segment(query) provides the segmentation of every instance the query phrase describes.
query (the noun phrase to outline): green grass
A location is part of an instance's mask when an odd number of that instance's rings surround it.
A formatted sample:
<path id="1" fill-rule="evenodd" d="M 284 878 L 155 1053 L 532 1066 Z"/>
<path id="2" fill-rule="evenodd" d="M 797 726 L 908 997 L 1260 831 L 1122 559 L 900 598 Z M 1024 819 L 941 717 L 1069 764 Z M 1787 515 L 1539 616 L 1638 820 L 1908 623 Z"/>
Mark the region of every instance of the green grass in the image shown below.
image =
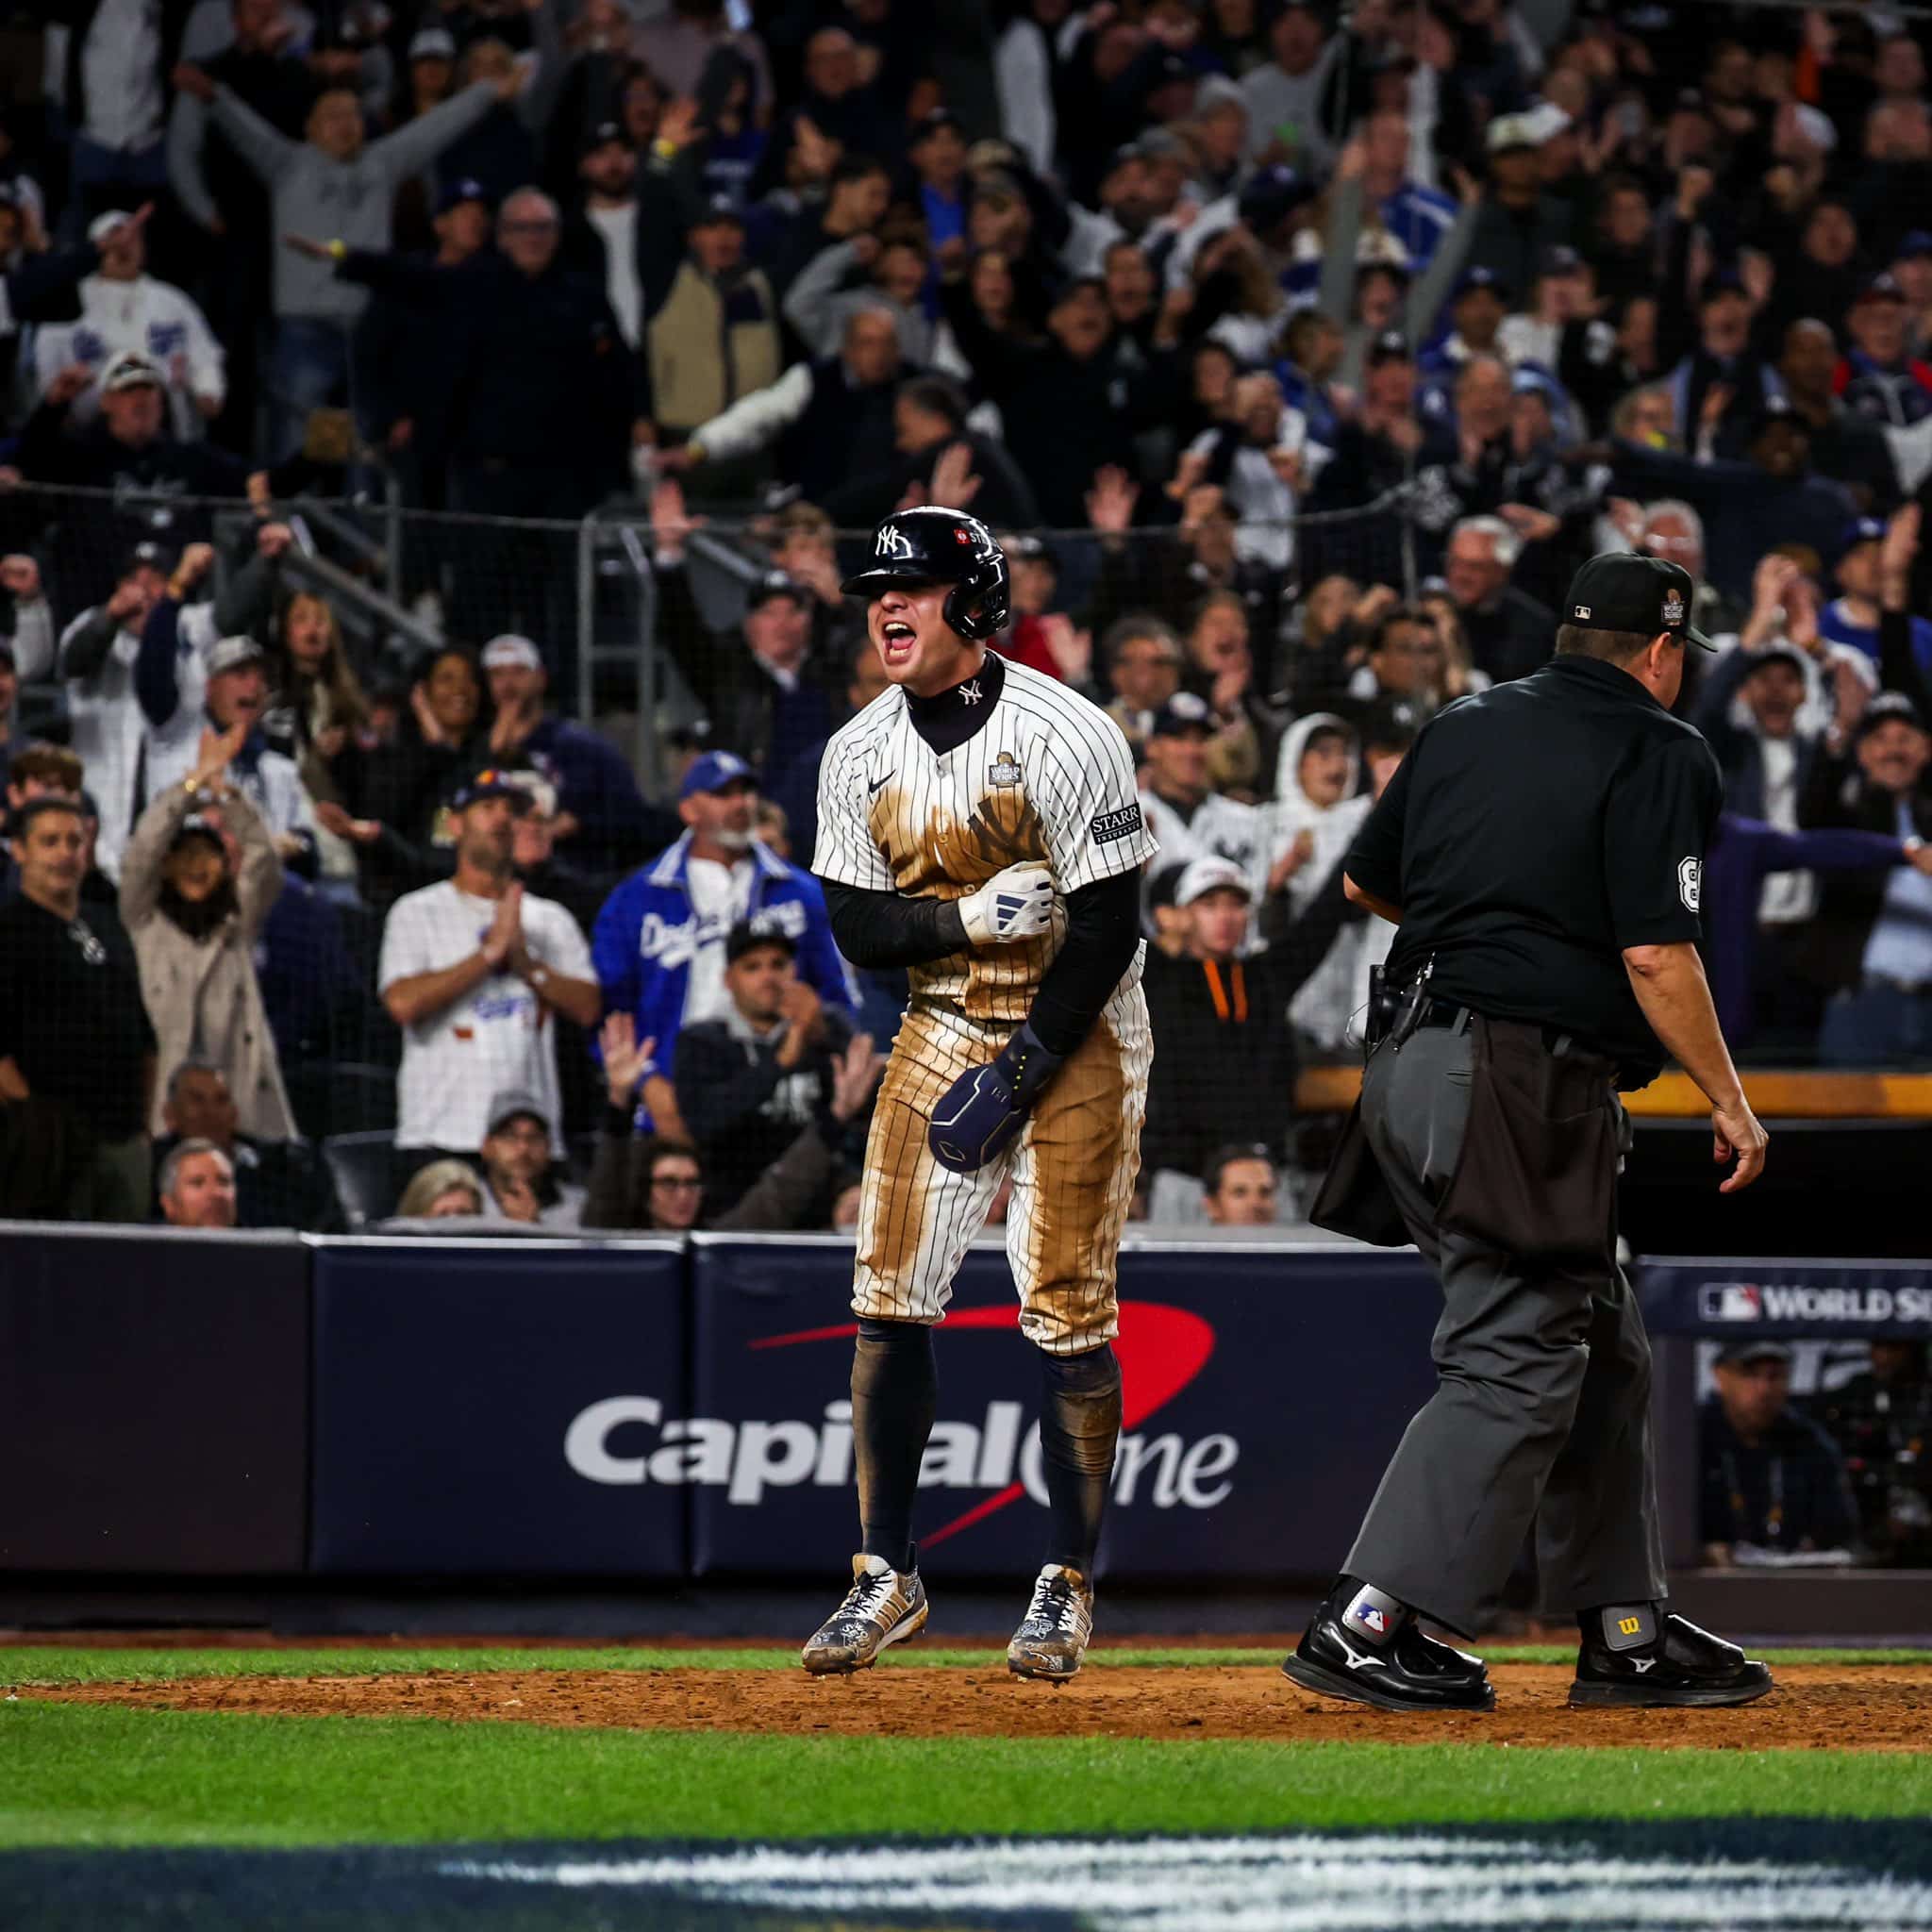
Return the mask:
<path id="1" fill-rule="evenodd" d="M 95 1682 L 164 1681 L 193 1677 L 261 1675 L 308 1677 L 414 1674 L 436 1670 L 468 1674 L 587 1670 L 646 1672 L 683 1669 L 796 1670 L 796 1648 L 721 1649 L 610 1648 L 467 1649 L 429 1647 L 400 1649 L 108 1649 L 23 1646 L 0 1649 L 0 1686 L 21 1688 Z M 1091 1668 L 1275 1666 L 1282 1653 L 1275 1649 L 1136 1648 L 1098 1649 L 1088 1659 Z M 1932 1665 L 1932 1651 L 1797 1648 L 1761 1653 L 1774 1664 Z M 993 1668 L 1002 1662 L 998 1651 L 915 1645 L 888 1652 L 882 1668 Z M 1491 1663 L 1563 1664 L 1574 1660 L 1574 1649 L 1556 1646 L 1518 1646 L 1483 1651 Z"/>
<path id="2" fill-rule="evenodd" d="M 649 1733 L 377 1719 L 261 1717 L 55 1706 L 25 1701 L 0 1704 L 0 1847 L 366 1843 L 544 1838 L 858 1836 L 1182 1831 L 1751 1815 L 1908 1817 L 1932 1813 L 1932 1760 L 1899 1754 L 1542 1749 L 1518 1752 L 1482 1746 L 1207 1741 L 828 1739 Z"/>

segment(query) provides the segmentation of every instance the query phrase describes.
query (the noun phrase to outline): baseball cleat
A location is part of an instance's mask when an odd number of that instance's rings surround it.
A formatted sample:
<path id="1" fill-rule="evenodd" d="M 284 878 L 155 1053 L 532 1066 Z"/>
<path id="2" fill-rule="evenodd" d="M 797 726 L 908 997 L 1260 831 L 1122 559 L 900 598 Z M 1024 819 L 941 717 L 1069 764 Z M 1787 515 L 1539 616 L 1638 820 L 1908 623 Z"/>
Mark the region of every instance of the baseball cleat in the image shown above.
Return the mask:
<path id="1" fill-rule="evenodd" d="M 1294 1652 L 1283 1661 L 1283 1674 L 1306 1690 L 1387 1710 L 1407 1712 L 1491 1710 L 1496 1700 L 1481 1659 L 1425 1635 L 1417 1625 L 1412 1611 L 1375 1612 L 1383 1624 L 1364 1623 L 1382 1638 L 1378 1642 L 1346 1625 L 1351 1604 L 1359 1600 L 1358 1586 L 1344 1577 L 1317 1612 Z"/>
<path id="2" fill-rule="evenodd" d="M 1008 1669 L 1018 1676 L 1065 1683 L 1077 1672 L 1091 1636 L 1093 1594 L 1085 1575 L 1071 1567 L 1050 1564 L 1041 1570 L 1026 1613 L 1009 1643 L 1008 1655 Z"/>
<path id="3" fill-rule="evenodd" d="M 1570 1705 L 1582 1707 L 1700 1707 L 1739 1706 L 1757 1700 L 1776 1687 L 1767 1666 L 1681 1617 L 1640 1607 L 1623 1616 L 1621 1623 L 1639 1626 L 1632 1631 L 1607 1628 L 1615 1612 L 1587 1612 Z"/>
<path id="4" fill-rule="evenodd" d="M 927 1621 L 930 1607 L 919 1573 L 897 1574 L 884 1558 L 860 1553 L 853 1557 L 853 1586 L 837 1610 L 805 1645 L 800 1657 L 806 1671 L 817 1674 L 846 1674 L 872 1667 L 883 1648 L 916 1636 Z"/>

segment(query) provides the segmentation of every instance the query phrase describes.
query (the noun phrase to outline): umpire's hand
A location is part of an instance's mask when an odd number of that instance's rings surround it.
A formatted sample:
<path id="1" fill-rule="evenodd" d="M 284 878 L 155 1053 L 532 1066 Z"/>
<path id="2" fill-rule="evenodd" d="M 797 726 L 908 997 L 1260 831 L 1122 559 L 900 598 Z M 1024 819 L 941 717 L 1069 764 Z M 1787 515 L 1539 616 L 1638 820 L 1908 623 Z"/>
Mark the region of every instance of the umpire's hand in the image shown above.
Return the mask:
<path id="1" fill-rule="evenodd" d="M 1049 930 L 1056 898 L 1051 869 L 1042 861 L 1027 861 L 1004 868 L 976 891 L 958 902 L 968 941 L 976 947 L 1028 941 Z"/>
<path id="2" fill-rule="evenodd" d="M 1751 1185 L 1764 1170 L 1768 1134 L 1757 1118 L 1740 1091 L 1733 1103 L 1713 1107 L 1714 1161 L 1720 1166 L 1736 1156 L 1736 1168 L 1721 1184 L 1720 1192 L 1734 1193 Z"/>

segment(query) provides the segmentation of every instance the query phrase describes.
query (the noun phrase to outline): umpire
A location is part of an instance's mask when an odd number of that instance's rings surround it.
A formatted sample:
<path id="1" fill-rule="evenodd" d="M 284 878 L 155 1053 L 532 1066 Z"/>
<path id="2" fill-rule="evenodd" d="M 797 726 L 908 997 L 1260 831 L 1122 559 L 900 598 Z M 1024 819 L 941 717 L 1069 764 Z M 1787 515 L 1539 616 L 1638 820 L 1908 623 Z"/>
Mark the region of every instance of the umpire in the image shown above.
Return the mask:
<path id="1" fill-rule="evenodd" d="M 1372 1011 L 1362 1094 L 1312 1215 L 1323 1225 L 1391 1246 L 1410 1240 L 1439 1271 L 1446 1305 L 1432 1343 L 1441 1384 L 1405 1433 L 1336 1585 L 1283 1669 L 1303 1687 L 1390 1709 L 1491 1708 L 1494 1696 L 1480 1660 L 1423 1634 L 1417 1616 L 1466 1633 L 1503 1587 L 1533 1524 L 1545 1601 L 1575 1611 L 1582 1632 L 1573 1705 L 1728 1705 L 1753 1701 L 1773 1686 L 1766 1667 L 1665 1609 L 1649 1421 L 1650 1355 L 1635 1298 L 1616 1261 L 1615 1183 L 1625 1124 L 1616 1092 L 1644 1086 L 1673 1056 L 1709 1098 L 1723 1192 L 1745 1188 L 1760 1174 L 1766 1146 L 1723 1040 L 1696 949 L 1702 861 L 1722 804 L 1719 766 L 1699 732 L 1673 716 L 1688 642 L 1713 649 L 1688 623 L 1695 585 L 1679 566 L 1626 554 L 1595 558 L 1574 578 L 1553 659 L 1533 675 L 1449 706 L 1424 729 L 1346 858 L 1347 896 L 1400 927 Z"/>

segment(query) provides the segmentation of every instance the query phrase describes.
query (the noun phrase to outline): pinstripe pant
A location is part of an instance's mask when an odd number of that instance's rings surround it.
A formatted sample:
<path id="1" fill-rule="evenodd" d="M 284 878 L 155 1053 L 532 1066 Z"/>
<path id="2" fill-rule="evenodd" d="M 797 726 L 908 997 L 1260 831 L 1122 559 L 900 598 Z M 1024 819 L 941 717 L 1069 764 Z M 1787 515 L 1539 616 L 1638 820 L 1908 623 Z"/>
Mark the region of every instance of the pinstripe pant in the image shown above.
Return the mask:
<path id="1" fill-rule="evenodd" d="M 974 1174 L 955 1174 L 933 1159 L 926 1138 L 933 1108 L 958 1076 L 996 1058 L 1017 1023 L 974 1021 L 944 1007 L 915 1005 L 903 1020 L 880 1090 L 867 1147 L 852 1307 L 861 1317 L 933 1324 L 941 1321 L 958 1266 L 1009 1173 L 1014 1183 L 1006 1224 L 1008 1255 L 1022 1303 L 1021 1332 L 1050 1355 L 1080 1355 L 1117 1336 L 1116 1262 L 1138 1168 L 1153 1041 L 1146 1005 L 1137 974 L 1122 983 L 1081 1045 L 1068 1058 L 1007 1153 Z"/>

